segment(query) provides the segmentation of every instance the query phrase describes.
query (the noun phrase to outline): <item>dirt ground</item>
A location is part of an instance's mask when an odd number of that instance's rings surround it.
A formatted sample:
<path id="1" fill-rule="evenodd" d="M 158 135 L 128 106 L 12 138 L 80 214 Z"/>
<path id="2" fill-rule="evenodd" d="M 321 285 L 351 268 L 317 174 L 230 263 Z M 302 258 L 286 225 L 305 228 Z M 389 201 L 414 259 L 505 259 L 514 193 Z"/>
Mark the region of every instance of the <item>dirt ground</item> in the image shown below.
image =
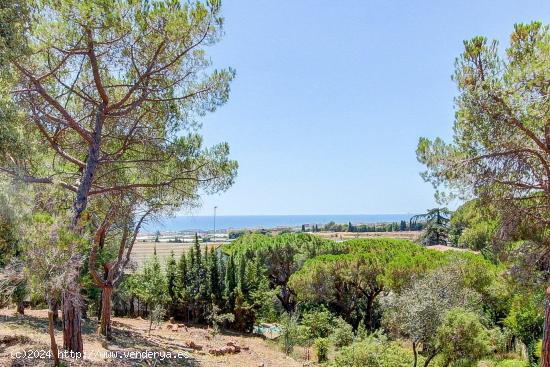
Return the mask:
<path id="1" fill-rule="evenodd" d="M 86 321 L 83 328 L 84 360 L 75 360 L 68 357 L 63 359 L 66 366 L 192 366 L 217 367 L 221 366 L 238 367 L 300 367 L 305 364 L 286 356 L 273 341 L 266 340 L 258 336 L 226 332 L 213 336 L 211 330 L 201 327 L 179 327 L 177 331 L 170 330 L 168 321 L 148 333 L 148 321 L 141 319 L 120 318 L 114 317 L 113 322 L 113 341 L 106 342 L 95 333 L 95 320 Z M 47 310 L 26 310 L 26 316 L 18 317 L 12 309 L 2 309 L 0 313 L 0 367 L 32 366 L 36 367 L 51 366 L 52 362 L 45 353 L 49 350 L 49 336 L 47 332 Z M 229 344 L 237 345 L 241 352 L 216 356 L 212 350 L 220 350 Z M 56 339 L 58 345 L 62 347 L 62 330 L 57 326 Z M 168 352 L 172 354 L 173 359 L 168 358 Z"/>

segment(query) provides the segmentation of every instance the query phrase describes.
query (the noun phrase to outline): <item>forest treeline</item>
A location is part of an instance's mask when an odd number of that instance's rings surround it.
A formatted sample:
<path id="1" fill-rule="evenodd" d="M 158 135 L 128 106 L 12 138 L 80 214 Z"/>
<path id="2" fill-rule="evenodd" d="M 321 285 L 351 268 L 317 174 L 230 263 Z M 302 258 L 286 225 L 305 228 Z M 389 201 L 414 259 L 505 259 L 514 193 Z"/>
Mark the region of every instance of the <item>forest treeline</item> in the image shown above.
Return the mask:
<path id="1" fill-rule="evenodd" d="M 346 224 L 339 224 L 332 221 L 319 227 L 318 225 L 313 225 L 308 231 L 315 232 L 323 231 L 340 232 L 384 232 L 407 231 L 418 231 L 423 229 L 424 227 L 423 223 L 419 222 L 412 223 L 402 220 L 399 222 L 379 223 L 373 224 L 367 224 L 363 223 L 357 224 L 350 222 Z M 309 229 L 303 228 L 303 232 Z"/>
<path id="2" fill-rule="evenodd" d="M 230 244 L 208 249 L 197 240 L 194 246 L 178 258 L 170 256 L 165 264 L 161 264 L 156 254 L 137 272 L 127 277 L 115 295 L 115 312 L 121 315 L 149 317 L 151 321 L 170 317 L 187 322 L 211 325 L 216 330 L 223 328 L 252 333 L 256 324 L 269 323 L 277 324 L 281 330 L 280 345 L 285 352 L 292 353 L 295 348 L 312 349 L 319 360 L 324 361 L 329 350 L 335 366 L 349 366 L 353 359 L 357 366 L 372 366 L 366 362 L 369 354 L 378 355 L 378 366 L 445 365 L 471 365 L 482 359 L 494 364 L 521 366 L 520 353 L 526 347 L 530 363 L 537 363 L 543 324 L 542 288 L 533 286 L 529 288 L 510 280 L 508 273 L 510 263 L 496 261 L 491 256 L 465 251 L 435 251 L 405 240 L 381 238 L 375 239 L 357 239 L 339 243 L 305 233 L 287 233 L 274 236 L 248 233 Z M 481 225 L 477 221 L 464 227 L 462 233 Z M 456 345 L 449 349 L 448 338 L 455 340 Z"/>
<path id="3" fill-rule="evenodd" d="M 413 223 L 403 220 L 399 222 L 377 223 L 365 223 L 353 224 L 350 220 L 347 224 L 343 223 L 338 223 L 331 221 L 325 224 L 303 224 L 301 227 L 301 232 L 308 233 L 317 233 L 322 231 L 331 232 L 348 232 L 352 233 L 373 232 L 386 232 L 409 231 L 422 231 L 425 227 L 425 222 L 415 222 Z M 229 239 L 235 239 L 246 234 L 256 233 L 267 234 L 271 232 L 266 229 L 261 229 L 259 230 L 233 230 L 229 231 L 228 236 Z M 292 228 L 283 229 L 283 232 L 294 232 Z M 178 242 L 182 240 L 177 237 L 173 240 L 169 242 Z"/>

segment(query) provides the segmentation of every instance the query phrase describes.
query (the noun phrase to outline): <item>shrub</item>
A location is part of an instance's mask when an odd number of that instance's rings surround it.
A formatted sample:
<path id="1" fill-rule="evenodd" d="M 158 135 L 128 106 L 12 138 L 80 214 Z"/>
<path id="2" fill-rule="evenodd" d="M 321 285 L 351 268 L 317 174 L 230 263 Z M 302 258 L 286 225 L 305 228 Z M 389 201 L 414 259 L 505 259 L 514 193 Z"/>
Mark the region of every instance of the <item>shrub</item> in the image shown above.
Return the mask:
<path id="1" fill-rule="evenodd" d="M 333 321 L 333 315 L 326 308 L 322 307 L 320 310 L 316 311 L 308 312 L 304 314 L 301 323 L 304 326 L 309 330 L 309 337 L 312 339 L 321 338 L 325 338 L 329 336 L 334 326 Z"/>
<path id="2" fill-rule="evenodd" d="M 413 363 L 413 358 L 412 353 L 396 344 L 372 338 L 367 338 L 343 348 L 332 364 L 333 367 L 410 367 Z"/>
<path id="3" fill-rule="evenodd" d="M 355 332 L 355 340 L 359 341 L 367 338 L 368 336 L 368 332 L 364 323 L 362 319 L 359 323 L 357 328 Z"/>
<path id="4" fill-rule="evenodd" d="M 477 361 L 490 353 L 490 341 L 489 334 L 486 329 L 481 323 L 478 315 L 472 312 L 459 308 L 455 308 L 446 315 L 444 321 L 437 331 L 437 337 L 441 350 L 441 354 L 447 365 L 451 363 L 460 363 L 463 365 L 472 365 Z"/>
<path id="5" fill-rule="evenodd" d="M 516 359 L 505 359 L 503 360 L 498 361 L 492 360 L 483 360 L 478 363 L 477 367 L 528 367 L 529 365 L 527 361 L 520 360 Z"/>
<path id="6" fill-rule="evenodd" d="M 331 338 L 335 347 L 339 348 L 350 345 L 354 339 L 353 327 L 340 317 L 339 317 L 334 320 L 335 325 L 334 329 L 331 335 Z"/>
<path id="7" fill-rule="evenodd" d="M 283 351 L 288 355 L 293 351 L 294 347 L 299 341 L 299 329 L 297 321 L 295 316 L 289 316 L 288 314 L 284 314 L 281 318 L 280 324 L 281 330 L 281 334 L 279 340 L 283 348 Z"/>
<path id="8" fill-rule="evenodd" d="M 329 342 L 327 338 L 316 338 L 314 342 L 315 354 L 316 352 L 318 362 L 323 362 L 327 360 L 328 356 Z"/>
<path id="9" fill-rule="evenodd" d="M 495 366 L 496 367 L 527 367 L 528 365 L 529 364 L 525 361 L 518 360 L 514 359 L 506 359 L 508 360 L 503 360 L 498 362 Z"/>

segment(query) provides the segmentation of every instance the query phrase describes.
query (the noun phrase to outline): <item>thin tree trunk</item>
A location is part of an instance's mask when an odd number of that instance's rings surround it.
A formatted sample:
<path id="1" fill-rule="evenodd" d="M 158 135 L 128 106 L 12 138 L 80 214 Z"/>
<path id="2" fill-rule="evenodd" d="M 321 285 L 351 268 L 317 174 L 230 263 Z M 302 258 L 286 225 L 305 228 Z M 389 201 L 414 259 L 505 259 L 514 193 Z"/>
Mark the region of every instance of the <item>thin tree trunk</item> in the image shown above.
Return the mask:
<path id="1" fill-rule="evenodd" d="M 21 314 L 19 315 L 24 315 L 25 313 L 25 306 L 23 302 L 18 302 L 17 305 L 17 313 Z"/>
<path id="2" fill-rule="evenodd" d="M 55 338 L 55 334 L 54 323 L 55 325 L 54 317 L 55 313 L 51 310 L 49 310 L 48 313 L 49 327 L 50 343 L 52 355 L 54 362 L 54 366 L 56 367 L 60 365 L 59 358 L 59 356 L 57 344 Z"/>
<path id="3" fill-rule="evenodd" d="M 429 364 L 432 360 L 437 354 L 438 353 L 431 353 L 433 354 L 429 355 L 427 359 L 425 360 L 424 367 L 428 367 Z"/>
<path id="4" fill-rule="evenodd" d="M 134 297 L 133 294 L 130 298 L 129 312 L 128 310 L 128 312 L 131 317 L 135 317 L 134 302 Z"/>
<path id="5" fill-rule="evenodd" d="M 547 298 L 545 307 L 544 330 L 543 337 L 542 350 L 541 357 L 542 367 L 550 367 L 550 285 L 547 289 Z"/>
<path id="6" fill-rule="evenodd" d="M 112 287 L 107 286 L 102 289 L 101 307 L 102 309 L 100 321 L 99 333 L 104 336 L 108 339 L 111 339 L 111 297 L 113 289 Z"/>
<path id="7" fill-rule="evenodd" d="M 418 357 L 417 346 L 415 341 L 412 342 L 413 356 L 414 358 L 413 367 L 417 367 L 417 361 Z"/>
<path id="8" fill-rule="evenodd" d="M 373 312 L 374 296 L 369 295 L 367 298 L 366 315 L 366 319 L 367 323 L 366 326 L 368 330 L 372 330 L 373 328 Z"/>

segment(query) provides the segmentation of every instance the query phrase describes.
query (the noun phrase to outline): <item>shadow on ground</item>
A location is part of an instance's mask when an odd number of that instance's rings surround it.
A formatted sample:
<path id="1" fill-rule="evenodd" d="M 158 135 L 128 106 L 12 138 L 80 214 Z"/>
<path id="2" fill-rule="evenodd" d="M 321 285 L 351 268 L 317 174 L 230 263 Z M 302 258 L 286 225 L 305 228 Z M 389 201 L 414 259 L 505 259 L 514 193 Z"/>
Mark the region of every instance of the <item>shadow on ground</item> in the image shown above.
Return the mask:
<path id="1" fill-rule="evenodd" d="M 84 343 L 96 341 L 101 343 L 102 347 L 113 353 L 103 361 L 77 360 L 63 360 L 64 366 L 79 367 L 89 366 L 94 367 L 116 366 L 127 367 L 131 366 L 177 366 L 196 367 L 201 365 L 193 355 L 185 350 L 183 345 L 163 337 L 145 335 L 126 326 L 122 328 L 116 322 L 113 326 L 112 332 L 113 338 L 108 342 L 96 334 L 97 322 L 89 319 L 83 321 L 83 329 Z M 47 359 L 16 358 L 10 354 L 15 350 L 23 351 L 38 350 L 49 350 L 50 346 L 34 340 L 25 334 L 25 330 L 32 330 L 33 332 L 48 333 L 48 323 L 47 319 L 30 315 L 0 316 L 0 328 L 13 333 L 4 343 L 0 343 L 0 366 L 13 367 L 43 367 L 52 365 L 52 361 Z M 113 358 L 114 352 L 120 356 L 124 356 L 123 352 L 149 352 L 153 353 L 158 352 L 160 356 L 164 355 L 168 352 L 176 356 L 178 352 L 185 352 L 185 358 L 156 358 L 133 359 L 127 358 Z M 56 333 L 58 337 L 62 330 L 60 325 L 56 325 Z"/>

